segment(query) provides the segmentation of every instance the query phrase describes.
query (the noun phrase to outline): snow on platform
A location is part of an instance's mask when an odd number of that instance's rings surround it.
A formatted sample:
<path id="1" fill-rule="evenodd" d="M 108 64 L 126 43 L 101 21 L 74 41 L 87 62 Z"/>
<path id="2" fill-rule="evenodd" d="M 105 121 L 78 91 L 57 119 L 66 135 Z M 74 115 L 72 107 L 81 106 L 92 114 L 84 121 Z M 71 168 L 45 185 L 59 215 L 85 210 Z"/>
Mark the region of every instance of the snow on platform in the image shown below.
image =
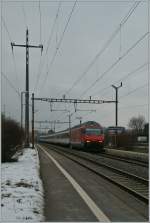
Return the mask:
<path id="1" fill-rule="evenodd" d="M 1 174 L 2 178 L 1 189 L 1 222 L 5 222 L 10 221 L 16 222 L 36 221 L 34 222 L 44 221 L 43 212 L 44 203 L 43 194 L 43 189 L 42 182 L 39 176 L 39 162 L 37 150 L 33 149 L 28 149 L 24 149 L 23 155 L 20 156 L 18 162 L 9 163 L 5 163 L 1 165 Z"/>

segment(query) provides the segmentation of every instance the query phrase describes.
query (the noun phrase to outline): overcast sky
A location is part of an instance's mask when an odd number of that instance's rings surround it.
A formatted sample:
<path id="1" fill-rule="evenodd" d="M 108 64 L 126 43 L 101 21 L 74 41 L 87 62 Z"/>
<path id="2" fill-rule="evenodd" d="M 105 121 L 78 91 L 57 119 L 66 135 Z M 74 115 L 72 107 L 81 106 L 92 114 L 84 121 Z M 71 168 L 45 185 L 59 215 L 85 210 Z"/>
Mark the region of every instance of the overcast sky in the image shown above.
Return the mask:
<path id="1" fill-rule="evenodd" d="M 66 93 L 66 98 L 88 99 L 90 95 L 94 99 L 115 100 L 115 92 L 111 85 L 114 84 L 118 86 L 122 80 L 123 86 L 119 90 L 119 126 L 127 126 L 129 119 L 134 116 L 143 115 L 148 121 L 148 34 L 148 1 L 143 1 L 136 6 L 134 1 L 77 1 L 76 5 L 74 1 L 55 1 L 9 1 L 5 0 L 2 4 L 2 21 L 1 25 L 2 35 L 2 60 L 1 69 L 3 73 L 2 80 L 2 111 L 4 111 L 4 106 L 6 115 L 20 121 L 20 100 L 15 91 L 6 80 L 6 76 L 11 82 L 15 88 L 21 92 L 25 90 L 25 48 L 15 47 L 12 54 L 10 42 L 14 42 L 17 44 L 25 44 L 25 40 L 26 26 L 29 30 L 29 43 L 35 45 L 43 44 L 44 49 L 42 55 L 40 49 L 30 49 L 29 57 L 30 93 L 35 93 L 35 97 L 55 97 L 59 98 Z M 89 105 L 78 105 L 77 109 L 84 110 L 73 114 L 72 119 L 72 125 L 78 124 L 79 120 L 75 117 L 82 117 L 83 121 L 92 120 L 99 122 L 103 126 L 111 126 L 115 124 L 115 103 L 111 104 Z M 35 120 L 47 120 L 52 121 L 57 120 L 64 121 L 68 121 L 67 113 L 59 111 L 51 112 L 49 103 L 36 101 L 35 106 L 37 111 L 35 115 Z M 114 38 L 107 46 L 107 47 L 95 61 L 86 74 L 85 73 L 89 65 L 100 51 L 105 47 L 112 35 L 119 26 L 120 28 Z M 74 106 L 70 104 L 57 104 L 52 105 L 53 109 L 67 109 L 74 113 Z M 56 125 L 56 130 L 61 130 L 67 128 L 68 124 Z M 130 15 L 126 22 L 120 26 L 121 21 L 128 15 Z M 135 7 L 133 13 L 129 14 L 132 10 Z M 58 17 L 55 16 L 58 10 Z M 75 81 L 82 77 L 80 81 Z M 93 113 L 91 110 L 97 110 Z M 71 88 L 75 82 L 77 83 Z"/>

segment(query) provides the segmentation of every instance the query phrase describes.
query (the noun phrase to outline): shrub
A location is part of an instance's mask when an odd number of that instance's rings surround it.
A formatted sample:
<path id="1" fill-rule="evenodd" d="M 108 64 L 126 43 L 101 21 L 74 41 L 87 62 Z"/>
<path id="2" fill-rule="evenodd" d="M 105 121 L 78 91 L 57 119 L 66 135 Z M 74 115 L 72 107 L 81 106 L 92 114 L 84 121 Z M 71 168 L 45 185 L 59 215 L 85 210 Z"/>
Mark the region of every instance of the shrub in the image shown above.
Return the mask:
<path id="1" fill-rule="evenodd" d="M 17 145 L 21 145 L 23 141 L 24 136 L 24 132 L 21 129 L 18 123 L 14 120 L 7 118 L 3 115 L 2 116 L 2 123 L 1 121 L 2 129 L 2 162 L 8 162 L 12 161 L 11 158 L 15 153 L 16 152 L 15 148 Z"/>

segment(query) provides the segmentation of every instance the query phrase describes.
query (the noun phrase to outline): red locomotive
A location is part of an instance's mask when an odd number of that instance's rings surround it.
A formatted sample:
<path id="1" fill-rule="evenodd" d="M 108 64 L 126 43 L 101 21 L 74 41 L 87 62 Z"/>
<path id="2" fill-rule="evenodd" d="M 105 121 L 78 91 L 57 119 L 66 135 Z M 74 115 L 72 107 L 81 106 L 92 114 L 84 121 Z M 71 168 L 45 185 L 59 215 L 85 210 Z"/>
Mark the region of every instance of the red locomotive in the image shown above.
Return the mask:
<path id="1" fill-rule="evenodd" d="M 82 125 L 76 126 L 75 127 L 71 129 L 71 142 L 70 142 L 72 147 L 88 149 L 92 149 L 93 150 L 99 148 L 103 148 L 104 142 L 103 128 L 97 123 L 93 121 L 88 121 L 90 122 L 83 123 Z"/>
<path id="2" fill-rule="evenodd" d="M 103 148 L 104 144 L 104 138 L 103 129 L 100 124 L 97 123 L 93 121 L 89 121 L 79 125 L 78 125 L 70 129 L 52 134 L 43 136 L 40 136 L 39 141 L 44 142 L 52 143 L 57 144 L 68 146 L 70 145 L 71 147 L 76 148 L 87 150 L 91 150 L 92 151 L 96 150 L 100 150 Z"/>

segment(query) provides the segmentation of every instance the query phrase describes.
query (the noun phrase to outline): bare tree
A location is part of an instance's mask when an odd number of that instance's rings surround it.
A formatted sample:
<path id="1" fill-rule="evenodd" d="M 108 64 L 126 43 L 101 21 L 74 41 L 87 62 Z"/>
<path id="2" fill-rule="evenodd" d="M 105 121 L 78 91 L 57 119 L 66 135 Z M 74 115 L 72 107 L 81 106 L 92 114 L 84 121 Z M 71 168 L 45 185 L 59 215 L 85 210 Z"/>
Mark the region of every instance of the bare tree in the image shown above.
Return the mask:
<path id="1" fill-rule="evenodd" d="M 132 117 L 129 122 L 128 124 L 129 128 L 130 128 L 134 131 L 133 132 L 137 134 L 141 134 L 143 131 L 145 123 L 146 123 L 145 120 L 144 116 L 140 115 L 137 117 Z"/>

